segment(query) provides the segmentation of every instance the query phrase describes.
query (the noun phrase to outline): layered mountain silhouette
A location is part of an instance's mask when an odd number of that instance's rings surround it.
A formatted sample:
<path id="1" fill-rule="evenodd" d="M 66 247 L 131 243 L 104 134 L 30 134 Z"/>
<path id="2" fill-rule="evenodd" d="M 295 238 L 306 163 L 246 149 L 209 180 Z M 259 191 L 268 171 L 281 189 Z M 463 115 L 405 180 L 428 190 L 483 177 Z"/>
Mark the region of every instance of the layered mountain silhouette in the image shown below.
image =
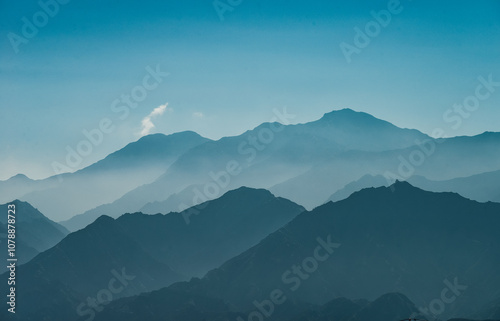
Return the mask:
<path id="1" fill-rule="evenodd" d="M 0 198 L 0 202 L 5 203 L 13 200 L 29 192 L 39 189 L 44 189 L 38 181 L 30 179 L 30 178 L 23 174 L 18 174 L 4 181 L 0 181 L 0 191 L 1 189 Z"/>
<path id="2" fill-rule="evenodd" d="M 245 320 L 256 311 L 266 315 L 256 304 L 285 298 L 267 318 L 275 320 L 400 320 L 419 313 L 426 318 L 445 320 L 449 318 L 498 319 L 500 278 L 497 272 L 500 261 L 499 245 L 500 197 L 498 185 L 500 176 L 500 133 L 487 132 L 477 136 L 434 139 L 418 131 L 400 128 L 367 114 L 345 109 L 325 114 L 320 120 L 302 124 L 265 123 L 241 135 L 212 141 L 192 132 L 146 136 L 88 167 L 73 173 L 57 175 L 43 180 L 32 180 L 21 174 L 0 182 L 0 201 L 7 202 L 14 198 L 18 213 L 17 249 L 19 253 L 18 320 L 72 320 L 93 318 L 107 320 L 142 320 L 145 316 L 152 320 Z M 6 217 L 0 219 L 0 245 L 6 240 Z M 434 313 L 437 302 L 446 303 L 442 312 Z M 97 308 L 92 298 L 105 301 Z M 6 293 L 6 284 L 1 283 L 0 290 Z"/>
<path id="3" fill-rule="evenodd" d="M 148 213 L 178 211 L 189 200 L 189 207 L 196 196 L 195 185 L 204 197 L 197 197 L 197 203 L 218 197 L 226 191 L 244 186 L 268 189 L 276 195 L 289 199 L 310 209 L 320 205 L 333 194 L 348 184 L 361 178 L 365 175 L 381 175 L 391 180 L 405 180 L 414 175 L 420 175 L 432 180 L 446 180 L 500 170 L 500 165 L 495 160 L 500 157 L 500 133 L 486 133 L 472 137 L 461 137 L 442 139 L 432 139 L 419 131 L 400 128 L 365 113 L 345 109 L 326 114 L 319 120 L 303 124 L 291 125 L 282 125 L 278 123 L 265 123 L 236 137 L 225 137 L 217 141 L 208 141 L 186 151 L 159 177 L 152 183 L 139 186 L 110 203 L 100 205 L 72 219 L 61 223 L 71 230 L 81 229 L 103 214 L 115 217 L 127 212 L 143 210 Z M 227 177 L 227 166 L 235 166 L 234 174 Z"/>
<path id="4" fill-rule="evenodd" d="M 207 320 L 245 320 L 270 300 L 278 300 L 268 318 L 272 320 L 400 320 L 419 314 L 423 317 L 445 319 L 477 313 L 495 315 L 500 279 L 495 272 L 500 262 L 500 236 L 497 232 L 500 221 L 500 203 L 477 203 L 454 193 L 435 193 L 422 190 L 400 181 L 388 187 L 369 188 L 355 193 L 342 201 L 327 203 L 309 212 L 289 201 L 272 196 L 268 191 L 242 188 L 227 193 L 220 198 L 182 212 L 163 215 L 126 214 L 115 220 L 104 216 L 82 230 L 69 235 L 56 246 L 42 253 L 18 269 L 23 278 L 19 284 L 20 320 L 37 320 L 41 315 L 57 320 L 84 320 L 92 315 L 95 320 L 194 320 L 201 318 Z M 89 307 L 87 297 L 102 293 L 117 275 L 127 276 L 126 285 L 98 310 Z M 442 298 L 444 292 L 448 302 L 439 316 L 426 315 L 433 301 Z M 173 282 L 202 274 L 211 269 L 205 276 L 163 287 Z M 52 296 L 42 296 L 49 290 Z"/>
<path id="5" fill-rule="evenodd" d="M 318 305 L 338 297 L 376 299 L 385 293 L 396 292 L 404 294 L 423 311 L 429 310 L 429 305 L 445 291 L 448 298 L 454 297 L 453 304 L 448 304 L 440 318 L 453 317 L 459 310 L 461 315 L 469 315 L 497 297 L 500 279 L 495 272 L 500 260 L 500 237 L 497 232 L 500 221 L 500 203 L 477 203 L 453 193 L 435 193 L 424 191 L 402 182 L 398 182 L 389 187 L 365 189 L 352 195 L 347 199 L 336 203 L 328 203 L 310 212 L 304 212 L 288 224 L 267 237 L 257 245 L 228 261 L 202 278 L 172 285 L 169 289 L 223 300 L 239 311 L 249 311 L 254 308 L 253 302 L 267 299 L 276 288 L 282 290 L 290 302 L 305 302 Z M 157 302 L 162 300 L 151 298 L 151 302 Z"/>
<path id="6" fill-rule="evenodd" d="M 500 157 L 500 133 L 484 133 L 484 134 L 472 137 L 459 137 L 435 140 L 421 140 L 417 145 L 404 149 L 380 152 L 373 152 L 351 151 L 317 164 L 308 171 L 291 179 L 280 183 L 269 189 L 275 194 L 293 200 L 309 209 L 321 204 L 334 193 L 353 181 L 357 180 L 367 174 L 374 175 L 382 175 L 390 181 L 398 179 L 405 180 L 415 175 L 423 176 L 431 180 L 448 180 L 459 177 L 465 177 L 499 170 L 497 161 Z M 303 186 L 309 186 L 305 190 Z"/>
<path id="7" fill-rule="evenodd" d="M 133 239 L 118 225 L 110 217 L 102 216 L 87 228 L 69 235 L 56 246 L 42 253 L 29 262 L 19 267 L 17 271 L 20 276 L 16 285 L 18 292 L 17 298 L 18 304 L 16 314 L 20 317 L 29 320 L 37 320 L 42 316 L 55 320 L 73 319 L 87 310 L 89 305 L 87 298 L 97 298 L 101 290 L 107 290 L 113 295 L 101 298 L 101 300 L 115 299 L 123 296 L 135 294 L 154 289 L 185 278 L 147 253 L 139 243 Z"/>
<path id="8" fill-rule="evenodd" d="M 56 246 L 42 253 L 19 269 L 18 273 L 23 276 L 18 285 L 19 293 L 18 300 L 25 305 L 19 307 L 19 315 L 28 320 L 44 314 L 56 320 L 70 320 L 77 316 L 76 310 L 91 294 L 95 297 L 102 288 L 107 289 L 110 280 L 122 274 L 134 276 L 122 290 L 113 294 L 114 299 L 160 288 L 192 276 L 200 276 L 257 243 L 263 238 L 288 222 L 305 209 L 287 200 L 275 197 L 266 190 L 241 188 L 227 193 L 220 198 L 182 212 L 163 215 L 126 214 L 115 220 L 103 215 L 89 226 L 66 237 Z M 89 309 L 85 306 L 79 310 L 82 314 Z M 50 296 L 41 295 L 50 292 Z"/>
<path id="9" fill-rule="evenodd" d="M 199 203 L 200 201 L 204 201 L 209 198 L 203 194 L 204 185 L 200 184 L 198 185 L 192 185 L 187 187 L 183 190 L 177 193 L 170 195 L 166 200 L 162 201 L 158 201 L 150 202 L 143 206 L 140 211 L 144 213 L 150 214 L 183 210 L 186 206 L 186 204 L 191 204 L 191 205 Z"/>
<path id="10" fill-rule="evenodd" d="M 420 176 L 414 176 L 409 179 L 409 182 L 414 185 L 430 191 L 440 192 L 451 191 L 458 193 L 467 198 L 481 202 L 486 202 L 491 201 L 500 203 L 500 171 L 492 171 L 466 177 L 461 177 L 448 180 L 440 181 L 429 180 Z"/>
<path id="11" fill-rule="evenodd" d="M 422 176 L 415 175 L 408 178 L 407 181 L 413 185 L 428 191 L 439 192 L 455 192 L 467 198 L 481 202 L 486 202 L 491 201 L 500 203 L 500 171 L 496 171 L 478 174 L 467 177 L 462 177 L 449 180 L 437 181 L 430 180 Z M 358 180 L 348 184 L 343 188 L 334 193 L 328 200 L 335 202 L 346 198 L 353 193 L 365 188 L 373 187 L 390 186 L 394 181 L 381 175 L 366 175 Z"/>
<path id="12" fill-rule="evenodd" d="M 235 137 L 225 137 L 217 141 L 211 141 L 191 149 L 170 166 L 166 172 L 154 182 L 137 188 L 110 204 L 103 205 L 88 211 L 81 217 L 62 223 L 72 230 L 84 227 L 100 215 L 104 214 L 116 217 L 126 211 L 139 211 L 148 203 L 157 203 L 155 207 L 145 209 L 151 213 L 153 209 L 163 213 L 178 209 L 179 205 L 175 206 L 167 201 L 170 196 L 177 194 L 188 194 L 185 190 L 191 186 L 205 185 L 215 181 L 231 162 L 237 162 L 239 169 L 237 175 L 232 175 L 227 183 L 218 182 L 220 190 L 217 196 L 222 195 L 225 191 L 243 186 L 258 187 L 270 187 L 308 171 L 316 164 L 324 162 L 349 150 L 356 150 L 378 152 L 412 146 L 416 140 L 425 140 L 429 137 L 415 130 L 402 129 L 365 113 L 355 112 L 349 109 L 327 113 L 319 120 L 305 124 L 291 125 L 283 125 L 276 123 L 265 123 L 252 130 Z M 158 203 L 167 202 L 164 209 Z M 188 191 L 192 195 L 187 197 L 193 198 L 195 193 Z"/>
<path id="13" fill-rule="evenodd" d="M 0 211 L 3 215 L 0 215 L 0 244 L 3 244 L 5 249 L 0 252 L 0 259 L 7 260 L 7 250 L 8 210 L 8 205 L 15 205 L 16 212 L 15 217 L 15 224 L 11 224 L 15 227 L 16 233 L 16 256 L 20 264 L 27 262 L 40 253 L 54 246 L 66 236 L 69 232 L 66 228 L 50 220 L 39 211 L 28 203 L 17 200 L 9 203 L 0 205 Z M 2 272 L 5 271 L 5 267 L 2 267 Z"/>
<path id="14" fill-rule="evenodd" d="M 27 201 L 49 215 L 51 219 L 59 221 L 66 219 L 102 204 L 112 202 L 127 192 L 141 185 L 152 182 L 166 170 L 177 158 L 188 150 L 209 140 L 193 132 L 183 132 L 170 135 L 157 134 L 146 136 L 111 154 L 102 160 L 81 170 L 71 173 L 56 175 L 43 180 L 31 180 L 23 175 L 17 175 L 6 181 L 0 181 L 0 201 L 6 202 L 16 198 Z M 62 159 L 63 165 L 68 166 Z"/>
<path id="15" fill-rule="evenodd" d="M 330 202 L 336 202 L 347 198 L 354 193 L 366 188 L 388 186 L 392 185 L 396 181 L 392 181 L 381 175 L 375 175 L 377 176 L 370 175 L 366 175 L 357 180 L 352 182 L 346 185 L 341 189 L 337 191 L 327 199 L 325 203 Z"/>

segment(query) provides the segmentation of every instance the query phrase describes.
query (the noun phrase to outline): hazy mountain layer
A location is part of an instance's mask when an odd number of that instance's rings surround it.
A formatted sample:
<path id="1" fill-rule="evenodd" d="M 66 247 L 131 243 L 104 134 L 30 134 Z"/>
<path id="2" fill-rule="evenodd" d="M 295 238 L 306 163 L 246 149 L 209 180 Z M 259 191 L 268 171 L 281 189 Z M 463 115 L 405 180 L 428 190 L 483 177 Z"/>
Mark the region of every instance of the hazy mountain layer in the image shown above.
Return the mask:
<path id="1" fill-rule="evenodd" d="M 416 141 L 424 141 L 430 137 L 415 130 L 402 129 L 368 114 L 346 109 L 325 114 L 320 120 L 304 124 L 292 125 L 284 125 L 277 123 L 265 123 L 241 135 L 208 142 L 190 149 L 168 168 L 166 172 L 154 182 L 137 188 L 110 204 L 102 205 L 62 224 L 73 230 L 84 227 L 100 215 L 106 214 L 115 217 L 127 211 L 138 211 L 150 203 L 156 203 L 153 208 L 151 204 L 146 209 L 149 213 L 159 212 L 166 213 L 173 209 L 177 210 L 181 204 L 173 205 L 176 198 L 168 200 L 172 195 L 181 194 L 179 201 L 193 199 L 200 193 L 195 204 L 191 202 L 188 206 L 200 203 L 207 199 L 217 198 L 226 191 L 243 186 L 259 188 L 268 188 L 280 183 L 288 181 L 308 171 L 318 164 L 327 164 L 332 159 L 346 159 L 343 155 L 352 150 L 376 154 L 385 151 L 399 149 L 414 145 Z M 304 203 L 318 205 L 336 190 L 332 187 L 319 184 L 304 184 L 298 188 L 297 193 L 309 196 L 312 190 L 315 194 L 309 203 L 295 194 L 289 195 Z M 351 170 L 344 172 L 346 183 L 356 179 L 364 172 Z M 198 192 L 187 189 L 194 186 L 201 186 Z M 323 197 L 319 202 L 316 197 Z M 166 202 L 163 209 L 161 202 Z M 326 190 L 317 193 L 321 188 Z"/>
<path id="2" fill-rule="evenodd" d="M 24 176 L 16 176 L 6 181 L 0 181 L 0 200 L 5 202 L 17 198 L 29 202 L 57 221 L 64 220 L 102 204 L 112 202 L 127 192 L 139 186 L 153 181 L 162 174 L 182 154 L 191 148 L 209 141 L 193 132 L 182 132 L 168 136 L 160 134 L 146 136 L 109 155 L 100 161 L 74 173 L 57 175 L 43 180 L 33 181 Z M 68 159 L 76 163 L 79 156 L 75 151 Z"/>
<path id="3" fill-rule="evenodd" d="M 467 177 L 441 181 L 436 181 L 430 180 L 422 176 L 411 176 L 407 181 L 413 185 L 422 189 L 435 192 L 455 192 L 467 198 L 481 202 L 491 201 L 500 203 L 500 171 L 488 172 Z M 380 175 L 375 176 L 369 175 L 365 175 L 359 180 L 349 183 L 342 189 L 334 193 L 328 200 L 335 202 L 347 198 L 353 193 L 365 188 L 387 186 L 391 185 L 393 182 Z"/>
<path id="4" fill-rule="evenodd" d="M 270 188 L 274 194 L 294 201 L 310 209 L 321 204 L 334 193 L 353 181 L 357 180 L 367 174 L 374 175 L 382 175 L 391 183 L 396 179 L 405 180 L 415 175 L 424 176 L 432 180 L 449 180 L 455 178 L 475 175 L 499 170 L 500 148 L 500 133 L 484 133 L 484 134 L 472 137 L 461 137 L 439 140 L 428 140 L 420 145 L 404 149 L 381 152 L 365 152 L 355 151 L 347 152 L 315 165 L 308 171 L 286 181 L 280 183 Z"/>
<path id="5" fill-rule="evenodd" d="M 86 304 L 79 309 L 83 314 L 90 309 L 85 300 L 88 296 L 95 295 L 102 289 L 107 289 L 112 279 L 121 279 L 117 275 L 130 275 L 122 290 L 113 294 L 113 299 L 120 297 L 157 289 L 192 276 L 200 276 L 257 243 L 262 239 L 291 220 L 305 209 L 287 200 L 276 198 L 268 191 L 241 188 L 227 193 L 220 198 L 182 212 L 165 215 L 126 214 L 115 220 L 104 215 L 87 227 L 69 235 L 56 246 L 42 253 L 32 260 L 19 268 L 18 273 L 23 276 L 17 286 L 20 294 L 18 300 L 24 304 L 18 314 L 25 318 L 45 316 L 58 320 L 70 320 L 77 315 L 76 311 L 81 304 Z M 52 293 L 44 297 L 42 293 Z"/>

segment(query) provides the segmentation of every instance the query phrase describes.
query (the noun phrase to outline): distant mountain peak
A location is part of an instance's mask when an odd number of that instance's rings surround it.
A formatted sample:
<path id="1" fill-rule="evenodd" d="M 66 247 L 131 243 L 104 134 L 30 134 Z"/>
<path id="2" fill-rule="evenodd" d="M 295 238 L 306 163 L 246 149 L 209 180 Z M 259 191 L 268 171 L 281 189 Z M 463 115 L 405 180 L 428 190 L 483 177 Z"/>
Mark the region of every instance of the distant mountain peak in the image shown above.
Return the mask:
<path id="1" fill-rule="evenodd" d="M 181 155 L 188 150 L 194 147 L 202 144 L 210 140 L 192 131 L 184 131 L 166 135 L 161 133 L 157 133 L 144 136 L 120 149 L 110 154 L 103 159 L 77 172 L 86 172 L 94 170 L 106 170 L 127 167 L 141 167 L 146 168 L 149 166 L 159 166 L 162 168 L 167 167 Z"/>
<path id="2" fill-rule="evenodd" d="M 239 195 L 245 193 L 245 194 L 252 193 L 265 195 L 274 196 L 271 192 L 265 189 L 259 188 L 253 188 L 245 186 L 240 187 L 229 191 L 224 194 L 226 196 Z"/>
<path id="3" fill-rule="evenodd" d="M 182 132 L 178 132 L 170 134 L 156 133 L 143 136 L 134 143 L 152 143 L 171 140 L 175 140 L 192 139 L 206 139 L 194 131 L 180 131 Z"/>
<path id="4" fill-rule="evenodd" d="M 390 194 L 398 195 L 402 196 L 403 195 L 412 195 L 419 192 L 424 193 L 430 193 L 432 192 L 425 191 L 411 184 L 407 181 L 404 181 L 396 180 L 393 184 L 387 187 L 383 186 L 378 189 L 385 190 L 386 192 L 390 192 Z"/>
<path id="5" fill-rule="evenodd" d="M 186 131 L 177 132 L 170 134 L 156 133 L 143 136 L 138 140 L 145 140 L 149 139 L 163 137 L 161 138 L 168 137 L 173 137 L 177 138 L 182 137 L 203 137 L 197 133 L 193 131 L 188 130 Z"/>
<path id="6" fill-rule="evenodd" d="M 442 195 L 446 194 L 456 200 L 462 199 L 463 200 L 468 200 L 461 195 L 457 193 L 453 192 L 433 192 L 422 189 L 413 185 L 406 181 L 402 181 L 396 180 L 396 182 L 389 186 L 373 187 L 365 188 L 354 193 L 347 199 L 349 199 L 353 197 L 358 198 L 365 198 L 365 202 L 366 201 L 374 197 L 387 199 L 387 201 L 398 199 L 415 198 L 418 194 L 418 197 L 424 197 L 431 195 L 435 196 L 440 194 Z M 326 203 L 325 205 L 330 203 Z"/>
<path id="7" fill-rule="evenodd" d="M 170 135 L 178 135 L 193 136 L 202 137 L 201 135 L 194 131 L 189 130 L 178 132 L 177 132 Z"/>
<path id="8" fill-rule="evenodd" d="M 274 199 L 278 200 L 282 200 L 282 198 L 276 196 L 266 189 L 260 188 L 254 188 L 243 186 L 228 191 L 218 198 L 207 200 L 201 204 L 238 204 L 241 206 L 250 206 L 250 204 L 255 204 L 259 202 Z M 288 202 L 302 208 L 303 207 L 290 201 L 286 200 Z M 190 211 L 188 209 L 184 211 Z"/>
<path id="9" fill-rule="evenodd" d="M 102 215 L 94 222 L 108 222 L 116 220 L 111 217 L 107 215 Z"/>
<path id="10" fill-rule="evenodd" d="M 418 189 L 418 188 L 414 186 L 407 181 L 396 180 L 389 188 L 393 187 L 394 188 L 405 188 Z"/>
<path id="11" fill-rule="evenodd" d="M 115 219 L 107 215 L 101 215 L 101 216 L 97 218 L 94 222 L 89 225 L 90 226 L 109 226 L 110 224 L 114 224 L 115 220 Z"/>
<path id="12" fill-rule="evenodd" d="M 392 198 L 393 197 L 400 197 L 404 195 L 408 195 L 413 194 L 416 192 L 426 192 L 417 187 L 412 185 L 406 181 L 402 181 L 396 180 L 396 182 L 389 186 L 371 187 L 365 188 L 353 193 L 347 199 L 354 197 L 372 197 L 376 195 Z M 329 204 L 328 202 L 324 205 Z"/>
<path id="13" fill-rule="evenodd" d="M 486 131 L 481 134 L 477 135 L 477 137 L 489 137 L 493 138 L 498 137 L 500 133 L 498 132 Z"/>
<path id="14" fill-rule="evenodd" d="M 0 208 L 5 208 L 5 212 L 7 212 L 6 209 L 9 204 L 13 204 L 16 206 L 17 218 L 16 220 L 20 222 L 27 221 L 38 220 L 40 219 L 50 221 L 50 220 L 35 207 L 28 202 L 17 199 L 10 202 L 4 204 L 0 204 Z M 0 222 L 1 222 L 3 218 L 0 218 Z M 8 217 L 5 215 L 5 219 Z"/>
<path id="15" fill-rule="evenodd" d="M 326 124 L 331 127 L 332 125 L 341 127 L 348 126 L 349 130 L 358 129 L 377 129 L 375 130 L 384 129 L 398 129 L 400 128 L 391 123 L 387 121 L 378 118 L 368 113 L 364 112 L 357 111 L 347 108 L 343 108 L 345 109 L 335 110 L 324 114 L 323 117 L 313 123 Z"/>
<path id="16" fill-rule="evenodd" d="M 18 174 L 13 176 L 8 179 L 8 180 L 23 181 L 30 181 L 31 179 L 27 176 L 24 174 L 20 173 Z"/>
<path id="17" fill-rule="evenodd" d="M 330 112 L 326 113 L 325 113 L 321 119 L 326 120 L 337 118 L 341 118 L 354 117 L 358 118 L 360 117 L 364 117 L 367 119 L 378 119 L 370 114 L 363 112 L 356 111 L 349 108 L 342 108 L 344 109 L 334 110 Z"/>
<path id="18" fill-rule="evenodd" d="M 31 210 L 35 210 L 36 212 L 40 212 L 34 206 L 29 203 L 28 202 L 17 199 L 14 200 L 8 203 L 0 205 L 3 206 L 10 204 L 14 204 L 18 207 L 24 206 L 28 209 Z"/>
<path id="19" fill-rule="evenodd" d="M 324 116 L 328 116 L 342 114 L 360 114 L 364 112 L 359 112 L 349 108 L 341 108 L 343 109 L 333 110 L 330 112 L 325 113 Z"/>

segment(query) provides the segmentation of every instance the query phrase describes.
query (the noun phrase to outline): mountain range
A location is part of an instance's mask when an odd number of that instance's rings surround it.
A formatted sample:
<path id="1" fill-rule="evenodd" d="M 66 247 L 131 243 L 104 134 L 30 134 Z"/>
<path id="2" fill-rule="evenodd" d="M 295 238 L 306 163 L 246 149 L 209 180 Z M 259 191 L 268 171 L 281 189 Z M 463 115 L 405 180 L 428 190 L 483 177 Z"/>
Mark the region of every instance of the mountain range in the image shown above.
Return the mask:
<path id="1" fill-rule="evenodd" d="M 407 296 L 420 307 L 426 308 L 450 283 L 459 294 L 455 293 L 456 299 L 446 310 L 446 316 L 471 314 L 480 309 L 482 304 L 497 299 L 500 280 L 495 271 L 500 259 L 498 249 L 500 238 L 496 231 L 500 220 L 500 203 L 477 203 L 452 193 L 434 193 L 421 190 L 406 183 L 398 182 L 392 186 L 364 190 L 336 203 L 328 203 L 310 212 L 305 212 L 249 250 L 225 263 L 219 268 L 208 273 L 203 279 L 175 285 L 175 289 L 222 299 L 243 310 L 250 308 L 253 301 L 263 299 L 276 288 L 285 288 L 290 299 L 321 305 L 337 297 L 374 299 L 387 292 L 400 292 Z M 318 265 L 315 271 L 305 260 L 313 255 L 317 246 L 331 243 L 331 257 Z M 302 264 L 303 269 L 314 270 L 314 273 L 283 274 Z"/>
<path id="2" fill-rule="evenodd" d="M 115 293 L 114 298 L 155 290 L 177 281 L 185 280 L 193 276 L 200 276 L 257 243 L 266 236 L 288 222 L 305 209 L 287 200 L 275 197 L 267 191 L 241 188 L 227 193 L 220 198 L 182 212 L 163 215 L 126 214 L 115 220 L 107 216 L 102 216 L 87 227 L 69 235 L 55 246 L 39 255 L 27 263 L 19 267 L 18 273 L 23 276 L 17 286 L 20 292 L 18 299 L 25 307 L 20 307 L 18 315 L 28 319 L 32 318 L 37 319 L 37 315 L 48 315 L 55 320 L 64 319 L 69 320 L 77 315 L 75 311 L 89 295 L 94 295 L 107 286 L 113 276 L 124 274 L 133 276 L 128 285 L 119 293 Z M 67 309 L 59 309 L 59 305 L 64 305 Z M 50 296 L 40 295 L 51 292 Z"/>
<path id="3" fill-rule="evenodd" d="M 495 272 L 500 260 L 500 237 L 497 231 L 500 221 L 500 203 L 480 203 L 466 199 L 457 194 L 428 192 L 399 181 L 391 186 L 365 189 L 335 203 L 329 202 L 311 211 L 307 211 L 292 202 L 272 196 L 268 191 L 242 188 L 227 193 L 220 198 L 183 212 L 163 215 L 126 214 L 115 220 L 104 216 L 82 230 L 72 233 L 57 245 L 20 267 L 23 279 L 19 286 L 23 290 L 20 301 L 33 308 L 19 320 L 35 320 L 38 315 L 49 315 L 55 320 L 75 320 L 91 313 L 84 298 L 100 292 L 116 274 L 123 273 L 134 277 L 123 291 L 113 296 L 113 302 L 106 305 L 103 311 L 94 311 L 96 320 L 138 320 L 147 311 L 150 320 L 195 319 L 203 315 L 208 320 L 245 319 L 260 306 L 274 300 L 281 303 L 274 306 L 272 320 L 325 320 L 343 313 L 346 320 L 365 320 L 370 317 L 399 320 L 415 313 L 425 315 L 435 300 L 445 292 L 449 302 L 438 319 L 475 315 L 493 315 L 498 307 L 500 279 Z M 49 298 L 40 299 L 45 290 L 55 294 Z M 192 218 L 188 225 L 185 216 Z M 353 311 L 350 318 L 347 311 Z"/>
<path id="4" fill-rule="evenodd" d="M 409 181 L 428 190 L 461 192 L 481 201 L 499 200 L 494 191 L 486 187 L 470 194 L 462 188 L 453 189 L 461 182 L 450 180 L 484 174 L 494 185 L 495 179 L 488 173 L 500 171 L 500 165 L 495 161 L 500 155 L 500 134 L 488 132 L 478 136 L 434 139 L 416 130 L 403 129 L 365 113 L 344 109 L 325 114 L 321 119 L 304 124 L 284 125 L 277 123 L 265 123 L 238 136 L 225 137 L 213 142 L 192 132 L 185 132 L 169 135 L 158 134 L 146 136 L 92 165 L 74 173 L 57 175 L 35 182 L 21 174 L 0 183 L 1 199 L 6 202 L 16 198 L 29 202 L 71 231 L 81 229 L 103 214 L 116 218 L 125 212 L 166 213 L 182 210 L 220 196 L 229 190 L 244 186 L 268 189 L 276 195 L 289 199 L 309 209 L 319 206 L 333 194 L 366 175 L 382 175 L 390 185 L 395 179 L 406 180 L 419 175 L 432 182 L 420 183 L 415 179 Z M 232 170 L 232 174 L 227 173 L 228 165 Z M 475 181 L 484 183 L 479 176 Z M 447 185 L 439 181 L 451 181 Z"/>
<path id="5" fill-rule="evenodd" d="M 193 132 L 183 132 L 170 135 L 156 134 L 146 136 L 109 155 L 105 158 L 87 167 L 72 173 L 58 174 L 42 180 L 32 180 L 21 174 L 13 177 L 6 181 L 0 181 L 0 202 L 6 202 L 16 199 L 27 201 L 49 215 L 52 220 L 61 221 L 99 205 L 110 202 L 139 186 L 153 181 L 163 173 L 181 154 L 193 147 L 209 141 Z"/>
<path id="6" fill-rule="evenodd" d="M 18 321 L 61 320 L 189 320 L 330 320 L 361 321 L 369 319 L 398 321 L 410 317 L 443 320 L 451 318 L 499 319 L 500 279 L 496 270 L 500 263 L 498 226 L 500 222 L 500 133 L 488 132 L 472 137 L 432 138 L 416 130 L 401 128 L 367 114 L 345 109 L 325 114 L 320 120 L 302 124 L 265 123 L 240 135 L 211 141 L 193 132 L 145 136 L 94 164 L 73 173 L 59 174 L 43 180 L 32 180 L 21 174 L 0 183 L 0 209 L 6 214 L 8 204 L 16 204 L 16 241 L 18 254 Z M 8 226 L 5 215 L 0 221 L 0 244 L 6 241 Z M 6 284 L 0 284 L 0 292 L 7 292 Z M 0 311 L 0 318 L 4 319 L 6 311 Z"/>
<path id="7" fill-rule="evenodd" d="M 94 207 L 61 223 L 73 231 L 84 227 L 103 214 L 116 218 L 124 212 L 143 211 L 147 213 L 165 213 L 179 211 L 217 197 L 229 190 L 244 186 L 269 189 L 273 194 L 289 199 L 309 209 L 319 206 L 334 193 L 366 175 L 383 175 L 390 185 L 395 179 L 404 180 L 417 175 L 436 181 L 476 175 L 500 170 L 500 165 L 495 161 L 500 155 L 500 133 L 486 133 L 472 137 L 459 137 L 443 139 L 433 139 L 418 131 L 400 128 L 367 114 L 345 109 L 326 114 L 319 120 L 305 124 L 283 125 L 276 123 L 265 123 L 241 135 L 203 143 L 187 150 L 154 181 L 131 190 L 111 202 Z M 481 199 L 493 200 L 489 192 L 478 192 Z M 227 166 L 234 167 L 231 175 L 227 170 Z"/>
<path id="8" fill-rule="evenodd" d="M 427 179 L 423 176 L 415 175 L 410 177 L 407 181 L 413 185 L 429 191 L 440 192 L 445 192 L 450 191 L 455 192 L 467 198 L 481 202 L 486 202 L 491 201 L 500 203 L 500 171 L 492 171 L 466 177 L 461 177 L 448 180 L 436 181 Z M 335 202 L 346 198 L 353 193 L 365 188 L 374 187 L 388 186 L 395 182 L 381 175 L 366 175 L 358 180 L 350 183 L 330 196 L 327 201 L 331 201 Z"/>

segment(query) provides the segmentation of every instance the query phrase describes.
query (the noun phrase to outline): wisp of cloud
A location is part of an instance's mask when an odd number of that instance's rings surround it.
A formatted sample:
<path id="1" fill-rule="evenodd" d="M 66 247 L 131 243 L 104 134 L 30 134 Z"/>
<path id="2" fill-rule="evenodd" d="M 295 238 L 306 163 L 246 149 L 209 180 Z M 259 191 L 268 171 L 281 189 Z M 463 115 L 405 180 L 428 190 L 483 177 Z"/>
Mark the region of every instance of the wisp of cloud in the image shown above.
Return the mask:
<path id="1" fill-rule="evenodd" d="M 144 118 L 141 122 L 142 130 L 141 128 L 140 136 L 144 136 L 150 134 L 150 132 L 155 126 L 153 122 L 152 123 L 152 119 L 158 116 L 161 116 L 166 110 L 170 111 L 174 111 L 173 110 L 172 108 L 167 108 L 168 104 L 169 103 L 166 103 L 155 108 L 149 115 Z"/>

